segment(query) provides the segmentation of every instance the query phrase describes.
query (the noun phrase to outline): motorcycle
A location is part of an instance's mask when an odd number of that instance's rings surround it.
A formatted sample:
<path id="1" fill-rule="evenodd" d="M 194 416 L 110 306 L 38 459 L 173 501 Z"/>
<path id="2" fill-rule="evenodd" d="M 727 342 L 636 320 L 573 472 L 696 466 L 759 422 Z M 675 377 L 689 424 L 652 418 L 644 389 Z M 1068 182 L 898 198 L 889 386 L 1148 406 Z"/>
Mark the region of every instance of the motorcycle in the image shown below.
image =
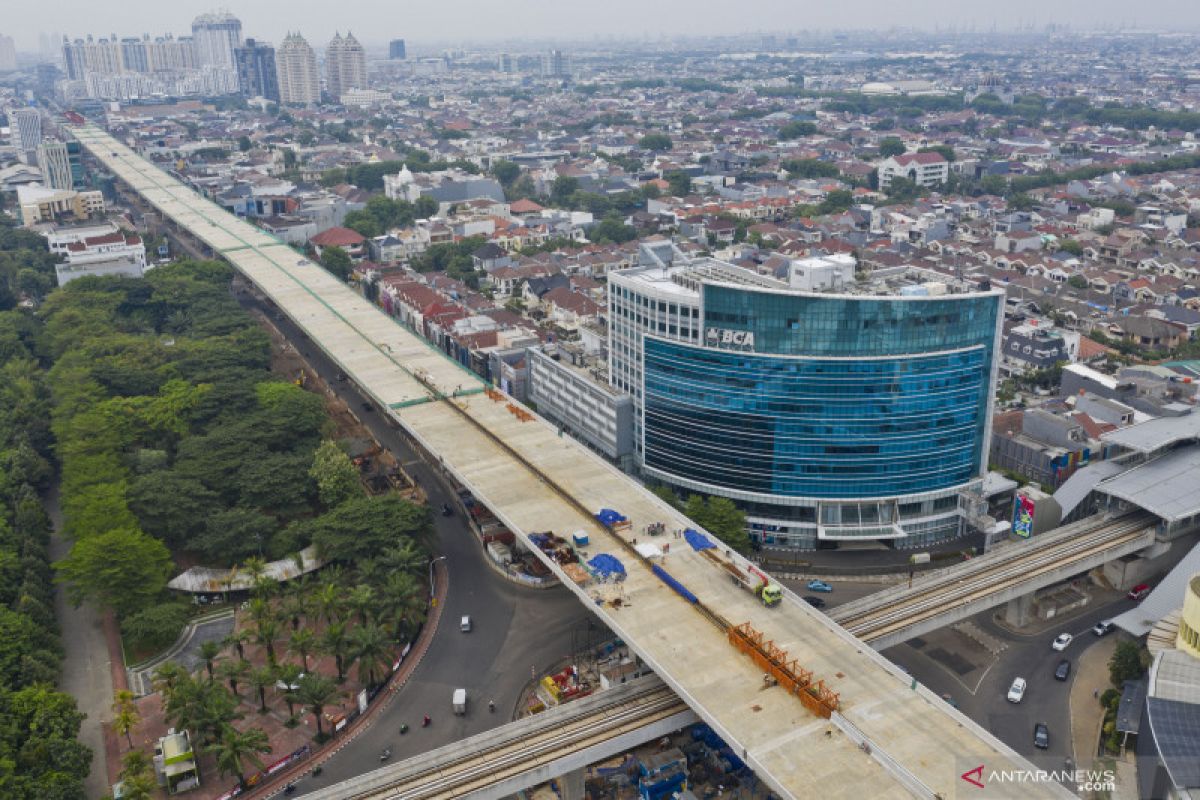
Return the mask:
<path id="1" fill-rule="evenodd" d="M 400 726 L 399 733 L 403 735 L 407 733 L 409 727 L 406 722 Z"/>
<path id="2" fill-rule="evenodd" d="M 390 758 L 391 752 L 390 748 L 385 748 L 380 755 L 380 761 L 382 762 L 387 760 Z"/>

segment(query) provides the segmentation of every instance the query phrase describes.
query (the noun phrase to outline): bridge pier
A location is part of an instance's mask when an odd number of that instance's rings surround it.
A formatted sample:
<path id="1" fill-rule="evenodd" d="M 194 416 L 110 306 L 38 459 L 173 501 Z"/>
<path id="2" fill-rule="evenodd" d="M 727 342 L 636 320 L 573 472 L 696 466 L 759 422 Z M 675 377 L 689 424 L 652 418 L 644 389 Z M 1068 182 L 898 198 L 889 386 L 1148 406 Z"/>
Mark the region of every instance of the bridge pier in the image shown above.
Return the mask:
<path id="1" fill-rule="evenodd" d="M 585 768 L 579 768 L 559 776 L 557 780 L 562 800 L 585 800 Z"/>
<path id="2" fill-rule="evenodd" d="M 1014 628 L 1021 628 L 1033 622 L 1033 609 L 1035 593 L 1031 592 L 1008 601 L 1005 610 L 1005 622 Z"/>

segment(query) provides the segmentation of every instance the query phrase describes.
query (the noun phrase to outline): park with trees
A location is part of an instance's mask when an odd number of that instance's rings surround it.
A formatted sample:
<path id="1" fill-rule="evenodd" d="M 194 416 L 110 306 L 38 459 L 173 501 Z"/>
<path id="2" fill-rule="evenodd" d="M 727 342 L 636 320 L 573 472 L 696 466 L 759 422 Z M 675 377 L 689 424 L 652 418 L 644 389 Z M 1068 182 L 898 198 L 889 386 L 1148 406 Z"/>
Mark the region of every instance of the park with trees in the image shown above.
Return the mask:
<path id="1" fill-rule="evenodd" d="M 0 640 L 0 763 L 0 796 L 17 800 L 82 800 L 93 753 L 77 739 L 83 717 L 71 695 L 55 690 L 63 657 L 54 610 L 53 579 L 49 550 L 51 527 L 40 497 L 52 484 L 55 458 L 50 418 L 54 400 L 41 353 L 41 322 L 30 310 L 18 308 L 18 298 L 39 300 L 54 284 L 54 263 L 41 236 L 16 229 L 0 217 Z"/>
<path id="2" fill-rule="evenodd" d="M 134 797 L 147 796 L 154 783 L 146 750 L 168 724 L 188 729 L 209 773 L 241 782 L 262 767 L 263 759 L 328 735 L 330 715 L 347 713 L 358 690 L 379 687 L 425 619 L 429 590 L 425 577 L 434 530 L 428 508 L 394 494 L 368 496 L 348 455 L 334 439 L 322 397 L 272 373 L 270 338 L 229 292 L 232 270 L 217 262 L 181 262 L 157 268 L 140 279 L 84 278 L 41 296 L 39 286 L 53 284 L 53 261 L 37 255 L 45 244 L 0 231 L 0 319 L 0 627 L 7 635 L 0 656 L 0 716 L 12 723 L 0 730 L 0 794 L 7 798 L 80 798 L 93 754 L 77 738 L 82 717 L 70 696 L 53 690 L 61 657 L 51 591 L 57 579 L 73 602 L 91 602 L 116 614 L 129 654 L 145 655 L 170 647 L 197 607 L 166 589 L 167 580 L 190 565 L 232 569 L 254 577 L 253 588 L 228 640 L 203 644 L 204 666 L 193 675 L 168 662 L 155 678 L 159 695 L 138 699 L 119 693 L 110 720 L 125 742 L 121 771 Z M 40 498 L 58 477 L 68 555 L 52 566 L 49 556 L 50 526 Z M 282 585 L 266 575 L 267 561 L 293 558 L 312 545 L 324 568 Z M 37 307 L 15 308 L 17 297 L 37 297 Z M 28 268 L 40 271 L 39 281 L 21 275 Z"/>

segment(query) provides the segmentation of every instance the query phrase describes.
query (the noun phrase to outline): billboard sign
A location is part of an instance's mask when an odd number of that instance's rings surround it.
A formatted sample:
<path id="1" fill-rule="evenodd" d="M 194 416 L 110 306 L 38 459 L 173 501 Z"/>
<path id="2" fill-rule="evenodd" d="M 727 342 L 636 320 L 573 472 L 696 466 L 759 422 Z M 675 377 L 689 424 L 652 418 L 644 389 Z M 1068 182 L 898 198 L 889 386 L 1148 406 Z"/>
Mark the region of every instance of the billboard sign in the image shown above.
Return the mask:
<path id="1" fill-rule="evenodd" d="M 1017 494 L 1014 503 L 1014 510 L 1012 526 L 1012 532 L 1017 536 L 1027 539 L 1031 537 L 1033 532 L 1035 504 L 1033 500 L 1021 494 Z"/>

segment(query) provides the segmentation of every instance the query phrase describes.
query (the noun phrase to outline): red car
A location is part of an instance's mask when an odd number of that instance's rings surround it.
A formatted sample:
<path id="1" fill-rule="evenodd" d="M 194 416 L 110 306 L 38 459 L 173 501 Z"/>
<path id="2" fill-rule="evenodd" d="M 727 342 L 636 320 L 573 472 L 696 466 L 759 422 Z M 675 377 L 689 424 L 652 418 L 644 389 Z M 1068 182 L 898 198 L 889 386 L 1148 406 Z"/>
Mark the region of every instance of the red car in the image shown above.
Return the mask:
<path id="1" fill-rule="evenodd" d="M 1127 593 L 1127 597 L 1132 600 L 1139 601 L 1141 600 L 1149 594 L 1151 587 L 1147 584 L 1143 583 L 1135 586 Z"/>

